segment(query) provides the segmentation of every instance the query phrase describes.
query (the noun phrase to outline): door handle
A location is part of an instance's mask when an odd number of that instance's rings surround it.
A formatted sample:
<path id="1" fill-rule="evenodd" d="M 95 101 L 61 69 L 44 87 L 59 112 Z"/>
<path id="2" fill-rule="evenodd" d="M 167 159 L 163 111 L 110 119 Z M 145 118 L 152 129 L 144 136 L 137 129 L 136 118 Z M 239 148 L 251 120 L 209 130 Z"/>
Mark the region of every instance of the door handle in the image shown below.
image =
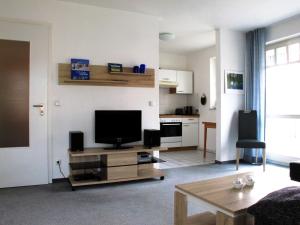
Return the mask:
<path id="1" fill-rule="evenodd" d="M 43 116 L 44 116 L 45 113 L 44 104 L 34 104 L 36 105 L 32 105 L 34 106 L 32 107 L 39 108 L 40 112 L 40 115 Z"/>
<path id="2" fill-rule="evenodd" d="M 37 107 L 40 108 L 45 106 L 42 104 L 37 104 L 33 105 L 33 107 Z"/>

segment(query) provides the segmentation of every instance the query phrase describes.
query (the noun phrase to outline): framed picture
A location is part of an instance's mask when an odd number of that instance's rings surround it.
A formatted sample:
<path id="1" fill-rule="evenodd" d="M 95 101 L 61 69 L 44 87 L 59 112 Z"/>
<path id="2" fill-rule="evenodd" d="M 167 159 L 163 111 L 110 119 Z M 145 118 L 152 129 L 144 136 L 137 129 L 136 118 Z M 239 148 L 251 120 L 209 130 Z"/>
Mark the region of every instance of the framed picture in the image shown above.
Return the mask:
<path id="1" fill-rule="evenodd" d="M 235 71 L 226 70 L 225 73 L 225 79 L 224 83 L 225 87 L 225 93 L 240 94 L 244 94 L 245 88 L 245 80 L 244 73 Z"/>
<path id="2" fill-rule="evenodd" d="M 113 72 L 111 73 L 116 72 L 123 72 L 123 69 L 122 64 L 112 63 L 108 63 L 108 72 Z"/>

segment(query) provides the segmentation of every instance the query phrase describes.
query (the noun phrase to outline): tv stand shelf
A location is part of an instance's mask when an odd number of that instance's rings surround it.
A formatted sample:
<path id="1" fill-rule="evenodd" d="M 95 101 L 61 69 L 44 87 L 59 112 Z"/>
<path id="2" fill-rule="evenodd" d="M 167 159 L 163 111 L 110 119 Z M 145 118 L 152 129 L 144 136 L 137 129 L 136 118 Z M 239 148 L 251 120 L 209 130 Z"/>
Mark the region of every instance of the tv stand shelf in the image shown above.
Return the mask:
<path id="1" fill-rule="evenodd" d="M 147 152 L 151 154 L 155 151 L 166 151 L 168 148 L 146 148 L 143 146 L 135 146 L 132 148 L 119 150 L 115 149 L 106 150 L 102 148 L 85 148 L 84 151 L 73 152 L 69 150 L 70 166 L 70 173 L 69 180 L 73 191 L 76 187 L 94 185 L 109 183 L 114 183 L 146 179 L 157 178 L 164 179 L 164 172 L 153 167 L 154 163 L 158 161 L 154 159 L 150 162 L 144 163 L 138 162 L 138 153 L 143 152 Z M 88 179 L 76 180 L 74 177 L 86 174 L 85 173 L 90 174 L 90 173 L 101 174 L 101 176 L 94 179 Z"/>
<path id="2" fill-rule="evenodd" d="M 101 162 L 102 161 L 92 161 L 88 162 L 79 162 L 69 163 L 70 167 L 70 169 L 75 170 L 90 169 L 97 168 L 101 168 L 103 166 Z"/>
<path id="3" fill-rule="evenodd" d="M 111 180 L 104 179 L 102 180 L 89 180 L 75 181 L 73 177 L 70 177 L 69 180 L 71 184 L 72 188 L 72 190 L 75 190 L 76 187 L 88 186 L 93 185 L 105 184 L 110 183 L 114 183 L 130 181 L 147 179 L 156 178 L 156 177 L 161 179 L 162 181 L 164 178 L 164 174 L 161 170 L 155 169 L 154 168 L 151 170 L 142 170 L 142 169 L 138 171 L 138 176 L 136 177 L 127 178 L 123 178 Z"/>

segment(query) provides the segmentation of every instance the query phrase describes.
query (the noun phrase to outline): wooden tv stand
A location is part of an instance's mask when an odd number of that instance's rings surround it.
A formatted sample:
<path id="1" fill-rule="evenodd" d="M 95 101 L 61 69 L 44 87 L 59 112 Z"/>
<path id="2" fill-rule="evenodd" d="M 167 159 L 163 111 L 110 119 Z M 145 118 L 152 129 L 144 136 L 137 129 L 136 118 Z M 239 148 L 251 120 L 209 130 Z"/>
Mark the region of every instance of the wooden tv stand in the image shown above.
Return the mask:
<path id="1" fill-rule="evenodd" d="M 74 152 L 69 150 L 70 172 L 69 180 L 73 191 L 76 187 L 110 183 L 122 182 L 129 181 L 156 178 L 164 179 L 164 175 L 163 171 L 154 168 L 153 166 L 156 161 L 154 159 L 150 162 L 142 163 L 138 163 L 138 153 L 147 152 L 153 155 L 153 151 L 163 151 L 168 149 L 158 147 L 149 149 L 142 146 L 134 146 L 134 148 L 117 150 L 106 150 L 102 148 L 85 148 L 84 151 L 78 151 Z M 92 174 L 96 177 L 90 177 L 86 174 Z M 82 176 L 86 176 L 83 180 Z"/>

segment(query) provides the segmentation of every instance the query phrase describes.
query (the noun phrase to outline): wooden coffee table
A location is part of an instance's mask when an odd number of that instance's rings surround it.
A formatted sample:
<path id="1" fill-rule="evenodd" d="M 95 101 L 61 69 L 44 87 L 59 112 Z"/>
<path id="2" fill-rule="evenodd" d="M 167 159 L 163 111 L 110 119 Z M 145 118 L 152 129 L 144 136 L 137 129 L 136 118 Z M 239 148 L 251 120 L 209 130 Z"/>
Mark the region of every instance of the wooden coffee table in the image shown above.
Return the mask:
<path id="1" fill-rule="evenodd" d="M 254 218 L 247 214 L 247 208 L 251 206 L 271 192 L 290 186 L 299 186 L 299 183 L 290 180 L 287 173 L 283 178 L 279 176 L 271 176 L 270 173 L 259 174 L 249 173 L 241 173 L 235 175 L 184 184 L 176 185 L 176 190 L 174 194 L 174 225 L 245 225 L 254 224 Z M 256 182 L 253 187 L 246 187 L 241 190 L 233 189 L 232 181 L 238 177 L 242 178 L 249 174 L 253 175 Z M 189 200 L 194 200 L 200 204 L 207 212 L 191 216 L 188 216 L 188 211 L 187 204 Z"/>

